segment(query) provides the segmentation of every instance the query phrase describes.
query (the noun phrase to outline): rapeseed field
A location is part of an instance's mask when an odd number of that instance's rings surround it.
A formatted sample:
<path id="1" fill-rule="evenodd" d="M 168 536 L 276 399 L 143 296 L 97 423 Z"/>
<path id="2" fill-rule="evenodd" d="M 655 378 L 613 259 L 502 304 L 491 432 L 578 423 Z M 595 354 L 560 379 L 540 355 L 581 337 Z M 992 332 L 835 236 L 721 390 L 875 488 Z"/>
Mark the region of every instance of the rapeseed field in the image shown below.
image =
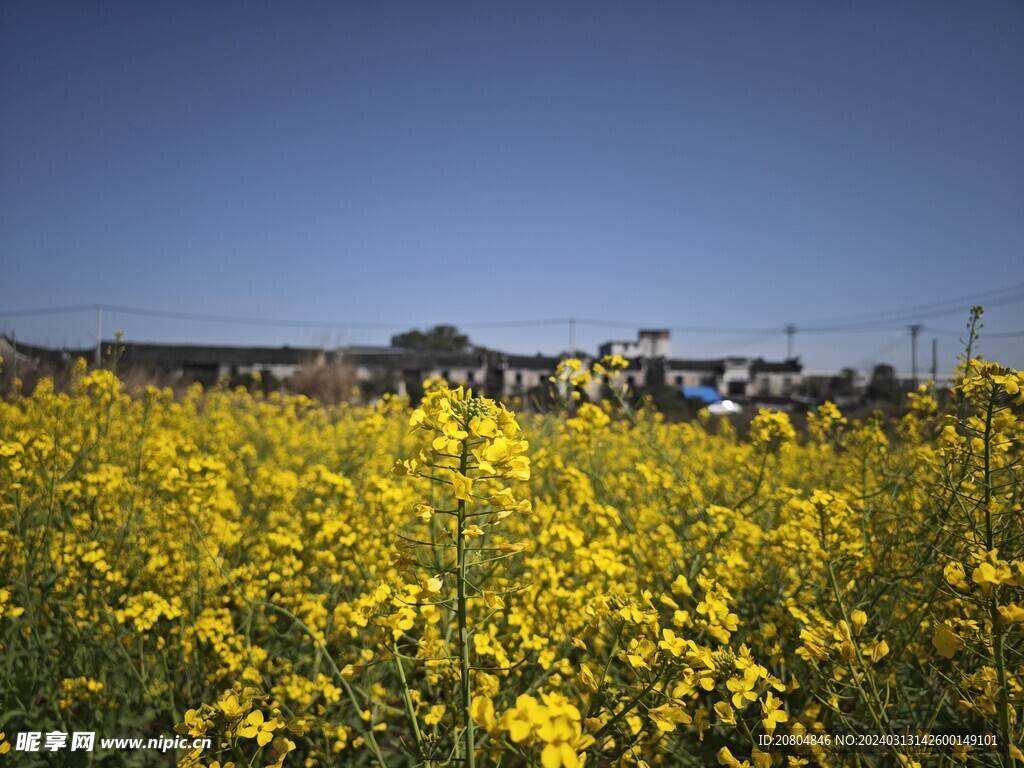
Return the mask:
<path id="1" fill-rule="evenodd" d="M 616 359 L 593 366 L 564 363 L 557 378 L 563 406 L 545 414 L 517 415 L 499 403 L 432 381 L 421 404 L 390 397 L 370 406 L 323 407 L 306 398 L 193 387 L 182 399 L 155 388 L 130 394 L 111 371 L 79 368 L 69 393 L 47 383 L 0 403 L 0 726 L 0 761 L 14 765 L 333 766 L 879 766 L 1012 765 L 1024 740 L 1024 421 L 1024 375 L 967 355 L 951 402 L 941 409 L 926 386 L 910 396 L 905 416 L 852 421 L 827 402 L 798 434 L 785 414 L 761 412 L 742 439 L 727 420 L 673 424 L 622 397 Z M 29 731 L 210 739 L 209 747 L 168 752 L 14 750 L 15 734 Z M 596 377 L 612 396 L 600 404 L 577 393 Z"/>

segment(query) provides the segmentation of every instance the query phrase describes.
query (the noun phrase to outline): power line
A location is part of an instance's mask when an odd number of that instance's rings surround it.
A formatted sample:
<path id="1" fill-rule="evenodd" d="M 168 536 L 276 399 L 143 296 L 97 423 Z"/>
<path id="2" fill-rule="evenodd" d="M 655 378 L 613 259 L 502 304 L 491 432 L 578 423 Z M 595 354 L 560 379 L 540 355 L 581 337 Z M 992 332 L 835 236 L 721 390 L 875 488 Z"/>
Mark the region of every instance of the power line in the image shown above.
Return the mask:
<path id="1" fill-rule="evenodd" d="M 0 317 L 20 317 L 39 316 L 59 314 L 66 314 L 79 312 L 96 310 L 98 305 L 79 305 L 34 309 L 7 311 L 0 311 Z"/>
<path id="2" fill-rule="evenodd" d="M 897 337 L 886 343 L 883 347 L 857 362 L 853 368 L 863 370 L 874 363 L 880 358 L 904 342 L 907 334 L 904 332 Z"/>
<path id="3" fill-rule="evenodd" d="M 790 324 L 785 326 L 761 328 L 684 325 L 663 326 L 613 320 L 578 318 L 555 318 L 528 320 L 462 322 L 456 325 L 466 328 L 511 328 L 568 325 L 629 329 L 642 329 L 646 327 L 663 327 L 670 331 L 681 333 L 716 334 L 772 337 L 784 332 L 791 336 L 797 333 L 843 333 L 888 332 L 901 329 L 895 325 L 963 311 L 964 305 L 952 307 L 950 302 L 963 302 L 985 296 L 991 297 L 986 306 L 995 306 L 1024 299 L 1024 284 L 993 290 L 974 296 L 865 315 L 865 321 L 813 326 Z M 399 330 L 407 328 L 409 324 L 390 322 L 302 320 L 183 312 L 104 304 L 92 304 L 0 311 L 0 317 L 9 318 L 67 314 L 86 311 L 101 311 L 117 314 L 205 322 L 272 327 L 383 330 Z M 987 338 L 1014 338 L 1024 335 L 1024 331 L 983 334 Z M 958 336 L 960 332 L 926 329 L 939 335 Z"/>
<path id="4" fill-rule="evenodd" d="M 959 311 L 982 302 L 987 306 L 993 306 L 1024 297 L 1024 283 L 989 290 L 958 298 L 946 299 L 914 306 L 841 316 L 824 320 L 808 321 L 808 325 L 823 325 L 866 322 L 898 322 L 908 316 L 919 317 L 921 312 L 926 312 L 938 309 L 951 312 Z M 895 317 L 884 317 L 891 315 Z M 1013 294 L 1008 296 L 1003 294 Z"/>
<path id="5" fill-rule="evenodd" d="M 951 315 L 969 310 L 968 306 L 962 304 L 958 306 L 952 306 L 942 309 L 925 312 L 921 311 L 915 312 L 907 311 L 900 315 L 871 322 L 867 322 L 860 324 L 825 326 L 818 328 L 800 328 L 806 332 L 829 332 L 841 330 L 869 330 L 885 325 Z M 1024 300 L 1024 291 L 998 299 L 991 299 L 985 304 L 986 308 L 998 306 L 1009 303 L 1015 303 Z"/>
<path id="6" fill-rule="evenodd" d="M 604 327 L 628 329 L 637 329 L 645 327 L 643 324 L 611 320 L 587 319 L 576 318 L 576 322 L 581 325 L 585 325 L 599 327 Z"/>
<path id="7" fill-rule="evenodd" d="M 302 320 L 183 312 L 142 308 L 120 305 L 94 304 L 86 305 L 7 311 L 0 311 L 0 317 L 38 316 L 100 310 L 116 314 L 207 322 L 286 327 L 303 327 L 369 329 L 405 329 L 410 324 L 389 322 Z M 459 327 L 476 328 L 492 328 L 563 325 L 569 322 L 568 318 L 514 321 L 486 321 L 459 323 Z"/>
<path id="8" fill-rule="evenodd" d="M 993 333 L 983 332 L 979 334 L 982 339 L 1007 338 L 1013 338 L 1024 337 L 1024 330 L 1001 332 Z M 928 333 L 942 336 L 957 337 L 967 336 L 965 331 L 955 331 L 935 329 L 925 326 L 924 330 Z"/>
<path id="9" fill-rule="evenodd" d="M 492 328 L 525 327 L 565 325 L 573 321 L 569 318 L 557 319 L 514 321 L 489 321 L 458 323 L 458 327 L 463 328 Z"/>
<path id="10" fill-rule="evenodd" d="M 202 314 L 146 309 L 114 305 L 98 305 L 104 310 L 119 314 L 224 323 L 286 327 L 350 328 L 361 329 L 384 329 L 405 328 L 404 324 L 395 323 L 318 321 L 310 320 L 294 320 Z"/>
<path id="11" fill-rule="evenodd" d="M 717 345 L 710 349 L 708 344 L 704 344 L 700 348 L 721 357 L 727 357 L 748 349 L 752 347 L 762 345 L 777 338 L 782 332 L 778 331 L 772 335 L 766 335 L 762 333 L 755 334 L 739 340 L 732 344 L 727 343 L 724 349 Z"/>
<path id="12" fill-rule="evenodd" d="M 409 326 L 404 323 L 358 322 L 346 321 L 297 320 L 182 312 L 141 308 L 120 305 L 97 304 L 80 306 L 11 311 L 0 311 L 0 317 L 10 317 L 55 314 L 79 311 L 93 311 L 98 310 L 118 314 L 194 321 L 266 326 L 369 329 L 402 329 Z M 634 329 L 647 327 L 640 323 L 590 319 L 555 318 L 551 319 L 461 322 L 457 326 L 467 328 L 504 328 L 564 325 L 574 322 L 583 325 Z M 687 326 L 672 326 L 669 330 L 684 332 L 737 334 L 776 334 L 781 331 L 777 328 L 764 328 L 760 329 Z"/>
<path id="13" fill-rule="evenodd" d="M 715 333 L 740 335 L 747 334 L 759 334 L 772 335 L 782 332 L 782 328 L 760 328 L 756 329 L 746 328 L 713 327 L 699 326 L 663 326 L 656 324 L 643 324 L 631 322 L 583 319 L 577 319 L 576 322 L 583 325 L 629 329 L 655 328 L 678 332 Z"/>

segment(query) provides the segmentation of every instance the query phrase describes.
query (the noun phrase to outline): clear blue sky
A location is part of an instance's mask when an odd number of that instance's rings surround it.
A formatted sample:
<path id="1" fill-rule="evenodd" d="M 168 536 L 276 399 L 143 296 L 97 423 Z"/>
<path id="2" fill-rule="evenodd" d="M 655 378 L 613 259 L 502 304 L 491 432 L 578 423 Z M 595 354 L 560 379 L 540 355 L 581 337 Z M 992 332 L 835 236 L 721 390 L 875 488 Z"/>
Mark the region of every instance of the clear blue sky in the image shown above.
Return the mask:
<path id="1" fill-rule="evenodd" d="M 96 332 L 93 313 L 14 317 L 12 311 L 95 303 L 181 312 L 330 323 L 394 324 L 394 328 L 267 327 L 105 313 L 104 335 L 121 328 L 134 340 L 285 344 L 386 343 L 392 332 L 449 321 L 467 330 L 475 342 L 519 352 L 557 352 L 568 347 L 568 324 L 493 329 L 471 323 L 576 318 L 622 321 L 622 329 L 579 323 L 576 342 L 585 350 L 643 327 L 778 329 L 776 334 L 673 332 L 675 356 L 786 355 L 785 324 L 796 323 L 795 349 L 810 370 L 888 362 L 909 369 L 909 322 L 959 332 L 974 297 L 990 298 L 987 332 L 1024 331 L 1024 4 L 1016 0 L 888 2 L 250 2 L 55 2 L 4 0 L 0 5 L 0 329 L 28 341 L 90 345 Z M 1024 366 L 1024 335 L 985 341 L 982 351 L 1008 364 Z M 845 323 L 880 320 L 887 330 L 824 335 L 799 330 Z M 941 368 L 951 367 L 956 336 L 940 335 Z M 922 368 L 930 364 L 931 330 L 921 333 Z"/>

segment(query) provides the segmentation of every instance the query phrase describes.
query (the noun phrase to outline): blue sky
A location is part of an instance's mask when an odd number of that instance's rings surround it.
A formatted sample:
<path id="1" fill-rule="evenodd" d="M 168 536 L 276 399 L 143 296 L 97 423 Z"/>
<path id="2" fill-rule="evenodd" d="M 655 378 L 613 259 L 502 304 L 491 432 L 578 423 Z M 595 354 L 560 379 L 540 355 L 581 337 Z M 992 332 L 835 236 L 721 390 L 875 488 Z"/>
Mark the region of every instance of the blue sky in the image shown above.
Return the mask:
<path id="1" fill-rule="evenodd" d="M 1024 301 L 1024 5 L 1018 2 L 514 2 L 55 2 L 5 0 L 0 6 L 0 329 L 28 341 L 90 345 L 95 339 L 93 311 L 30 317 L 11 313 L 38 308 L 103 304 L 182 313 L 295 321 L 283 327 L 104 312 L 104 334 L 122 328 L 132 340 L 328 345 L 386 343 L 393 332 L 445 322 L 461 326 L 479 343 L 519 352 L 560 352 L 569 344 L 568 322 L 490 328 L 485 323 L 575 318 L 623 323 L 621 328 L 578 322 L 576 343 L 589 350 L 608 338 L 632 338 L 637 327 L 734 330 L 738 333 L 674 330 L 673 353 L 684 358 L 742 354 L 778 359 L 786 354 L 785 324 L 796 324 L 795 350 L 810 370 L 887 362 L 910 369 L 909 323 L 920 322 L 922 369 L 937 336 L 942 370 L 951 367 L 970 303 L 987 301 L 987 356 L 1024 366 Z M 801 331 L 838 325 L 876 327 L 842 333 Z"/>

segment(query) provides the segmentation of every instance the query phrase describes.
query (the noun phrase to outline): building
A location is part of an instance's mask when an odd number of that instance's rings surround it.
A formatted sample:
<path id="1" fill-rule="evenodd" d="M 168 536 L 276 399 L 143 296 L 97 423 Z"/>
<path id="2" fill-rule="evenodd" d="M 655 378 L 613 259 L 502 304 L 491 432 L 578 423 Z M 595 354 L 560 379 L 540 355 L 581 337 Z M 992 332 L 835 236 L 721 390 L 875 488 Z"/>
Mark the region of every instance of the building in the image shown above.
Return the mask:
<path id="1" fill-rule="evenodd" d="M 750 362 L 748 385 L 748 396 L 759 397 L 779 397 L 790 398 L 797 392 L 803 380 L 802 371 L 802 366 L 797 359 L 793 358 L 778 362 L 766 361 L 759 358 Z"/>
<path id="2" fill-rule="evenodd" d="M 689 360 L 669 359 L 664 362 L 664 385 L 679 389 L 686 387 L 711 386 L 718 389 L 724 370 L 721 360 Z"/>
<path id="3" fill-rule="evenodd" d="M 620 356 L 628 360 L 643 358 L 650 359 L 671 357 L 670 330 L 639 330 L 637 341 L 607 341 L 599 347 L 599 356 Z"/>
<path id="4" fill-rule="evenodd" d="M 138 343 L 121 341 L 118 346 L 118 370 L 125 374 L 136 373 L 169 384 L 199 382 L 207 386 L 222 382 L 248 384 L 258 375 L 268 387 L 292 384 L 311 371 L 334 378 L 335 391 L 344 384 L 345 394 L 355 387 L 365 401 L 389 393 L 421 398 L 425 379 L 442 379 L 494 398 L 521 398 L 525 404 L 545 402 L 549 382 L 561 360 L 557 357 L 516 355 L 497 352 L 449 353 L 422 352 L 398 347 L 354 347 L 330 350 L 301 347 L 248 347 Z M 783 399 L 792 397 L 803 381 L 798 359 L 777 362 L 738 357 L 699 360 L 670 358 L 670 339 L 668 330 L 643 330 L 635 342 L 608 342 L 600 346 L 603 354 L 618 354 L 627 359 L 628 367 L 619 374 L 633 394 L 700 386 L 713 387 L 724 398 L 743 400 L 763 398 Z M 68 370 L 77 358 L 94 359 L 94 348 L 59 350 L 19 344 L 15 354 L 13 341 L 0 336 L 0 348 L 25 371 L 40 365 L 52 371 Z M 601 387 L 595 384 L 586 394 L 594 399 L 601 396 Z M 105 355 L 114 342 L 102 344 Z"/>
<path id="5" fill-rule="evenodd" d="M 487 392 L 500 392 L 502 397 L 527 397 L 540 391 L 547 389 L 550 379 L 554 374 L 560 361 L 557 357 L 537 355 L 532 356 L 501 354 L 493 362 L 494 370 L 493 385 L 488 388 Z"/>
<path id="6" fill-rule="evenodd" d="M 801 384 L 801 365 L 796 358 L 779 362 L 767 361 L 760 358 L 734 357 L 707 360 L 677 359 L 671 357 L 670 332 L 666 330 L 640 330 L 637 341 L 609 341 L 600 346 L 600 355 L 619 355 L 630 361 L 630 368 L 624 372 L 631 389 L 644 388 L 667 387 L 679 390 L 688 387 L 713 387 L 724 398 L 743 400 L 753 398 L 790 398 Z"/>

